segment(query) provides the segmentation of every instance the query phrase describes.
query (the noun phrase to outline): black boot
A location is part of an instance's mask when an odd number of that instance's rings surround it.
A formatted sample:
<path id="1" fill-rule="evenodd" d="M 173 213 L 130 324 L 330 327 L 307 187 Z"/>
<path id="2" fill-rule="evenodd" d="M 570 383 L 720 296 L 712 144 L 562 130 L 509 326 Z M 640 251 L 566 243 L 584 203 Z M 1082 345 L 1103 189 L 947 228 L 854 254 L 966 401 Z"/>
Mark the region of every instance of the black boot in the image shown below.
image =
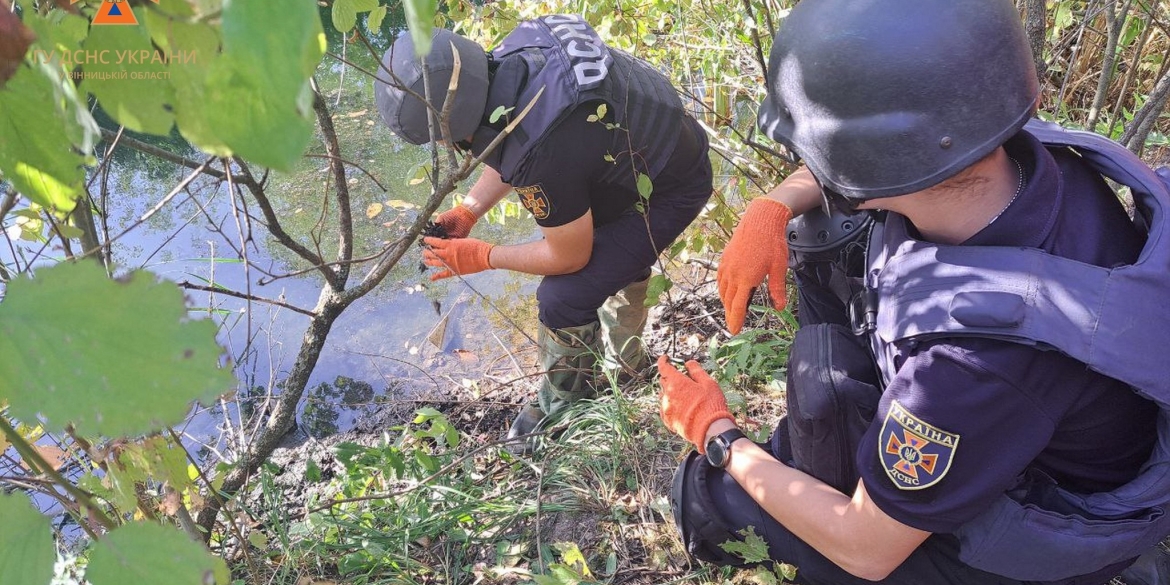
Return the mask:
<path id="1" fill-rule="evenodd" d="M 523 439 L 518 438 L 538 431 L 546 415 L 534 402 L 524 406 L 514 420 L 505 438 L 508 442 L 505 447 L 514 455 L 523 456 L 531 455 L 535 451 L 539 436 L 534 436 Z"/>

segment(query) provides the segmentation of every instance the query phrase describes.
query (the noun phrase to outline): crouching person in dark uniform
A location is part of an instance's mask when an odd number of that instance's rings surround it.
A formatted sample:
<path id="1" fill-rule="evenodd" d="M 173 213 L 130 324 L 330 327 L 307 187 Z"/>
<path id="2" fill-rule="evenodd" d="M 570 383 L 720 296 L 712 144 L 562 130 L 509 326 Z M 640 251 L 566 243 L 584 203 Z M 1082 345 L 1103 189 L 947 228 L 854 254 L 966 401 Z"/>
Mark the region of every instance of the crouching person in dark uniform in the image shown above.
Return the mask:
<path id="1" fill-rule="evenodd" d="M 451 239 L 425 238 L 424 263 L 441 269 L 432 279 L 469 274 L 495 268 L 544 276 L 536 292 L 541 326 L 538 337 L 540 367 L 545 371 L 535 402 L 522 409 L 508 433 L 509 439 L 536 431 L 546 418 L 560 413 L 572 402 L 595 395 L 601 372 L 633 374 L 649 364 L 640 338 L 647 318 L 646 297 L 651 268 L 658 256 L 697 217 L 713 191 L 707 140 L 701 126 L 684 111 L 680 98 L 668 79 L 648 64 L 603 43 L 592 28 L 576 15 L 554 15 L 523 22 L 490 52 L 451 31 L 435 30 L 432 52 L 420 61 L 407 34 L 397 40 L 382 61 L 395 79 L 382 71 L 376 86 L 376 100 L 383 119 L 394 132 L 414 145 L 431 141 L 426 104 L 403 89 L 424 96 L 422 68 L 427 67 L 435 113 L 441 112 L 452 72 L 453 51 L 458 51 L 462 67 L 448 125 L 459 146 L 479 157 L 505 129 L 506 125 L 532 104 L 520 122 L 485 158 L 486 167 L 461 204 L 437 217 Z M 468 236 L 476 221 L 513 189 L 540 227 L 544 239 L 519 245 L 497 246 Z"/>
<path id="2" fill-rule="evenodd" d="M 663 423 L 697 447 L 677 471 L 671 501 L 687 551 L 702 560 L 729 565 L 744 562 L 719 547 L 750 527 L 767 542 L 772 559 L 796 565 L 798 584 L 923 584 L 1106 583 L 1170 533 L 1169 453 L 1159 443 L 1159 406 L 1167 403 L 1166 363 L 1145 346 L 1164 337 L 1165 302 L 1142 304 L 1143 294 L 1110 295 L 1122 279 L 1153 296 L 1168 286 L 1165 266 L 1152 268 L 1145 256 L 1166 262 L 1166 185 L 1129 153 L 1102 138 L 1032 123 L 1039 88 L 1020 17 L 1009 0 L 802 0 L 780 25 L 770 57 L 767 98 L 760 108 L 760 128 L 805 164 L 771 193 L 750 204 L 723 255 L 718 280 L 731 331 L 740 329 L 751 292 L 768 275 L 774 303 L 782 307 L 791 241 L 801 326 L 789 351 L 787 416 L 767 443 L 755 444 L 738 430 L 717 383 L 692 361 L 681 371 L 659 358 Z M 1104 157 L 1148 185 L 1136 226 L 1102 178 Z M 834 249 L 816 249 L 817 241 L 838 241 Z M 1156 327 L 1134 329 L 1133 323 L 1150 319 Z M 826 215 L 818 211 L 824 200 L 837 209 Z M 1094 345 L 1098 335 L 1117 335 L 1112 341 Z"/>

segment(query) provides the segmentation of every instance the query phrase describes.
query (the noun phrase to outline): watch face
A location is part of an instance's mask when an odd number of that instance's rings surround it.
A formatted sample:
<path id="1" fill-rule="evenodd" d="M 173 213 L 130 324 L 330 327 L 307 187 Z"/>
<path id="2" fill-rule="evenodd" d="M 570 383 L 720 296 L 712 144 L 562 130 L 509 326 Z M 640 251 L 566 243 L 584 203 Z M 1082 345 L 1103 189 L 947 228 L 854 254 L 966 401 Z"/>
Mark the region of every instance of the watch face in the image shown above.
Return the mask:
<path id="1" fill-rule="evenodd" d="M 717 437 L 707 443 L 706 454 L 709 464 L 715 467 L 722 468 L 726 465 L 728 457 L 727 450 L 723 442 Z"/>

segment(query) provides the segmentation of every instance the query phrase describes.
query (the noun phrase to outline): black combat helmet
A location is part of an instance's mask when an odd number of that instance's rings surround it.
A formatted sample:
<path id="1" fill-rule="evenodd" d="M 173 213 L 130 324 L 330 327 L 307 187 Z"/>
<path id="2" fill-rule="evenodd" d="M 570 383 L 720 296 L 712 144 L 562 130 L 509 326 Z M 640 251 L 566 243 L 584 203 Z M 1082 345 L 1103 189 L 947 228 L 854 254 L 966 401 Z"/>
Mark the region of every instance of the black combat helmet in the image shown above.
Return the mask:
<path id="1" fill-rule="evenodd" d="M 766 135 L 795 151 L 825 187 L 856 201 L 895 196 L 934 186 L 990 153 L 1017 132 L 1034 113 L 1039 89 L 1034 63 L 1020 17 L 1011 0 L 801 0 L 782 23 L 771 50 L 767 75 L 767 96 L 759 110 L 759 126 Z"/>
<path id="2" fill-rule="evenodd" d="M 406 88 L 420 96 L 425 96 L 423 70 L 425 64 L 430 85 L 430 100 L 437 112 L 442 112 L 454 66 L 454 51 L 458 51 L 460 58 L 460 71 L 457 88 L 450 111 L 449 126 L 454 141 L 464 140 L 473 134 L 480 123 L 486 104 L 489 81 L 487 55 L 483 48 L 474 42 L 450 31 L 436 28 L 433 33 L 431 51 L 422 62 L 417 58 L 410 33 L 402 33 L 385 54 L 375 82 L 375 100 L 382 119 L 393 132 L 408 142 L 418 145 L 429 142 L 428 111 L 423 101 L 408 93 Z M 435 129 L 437 137 L 443 137 L 440 128 L 436 125 Z"/>

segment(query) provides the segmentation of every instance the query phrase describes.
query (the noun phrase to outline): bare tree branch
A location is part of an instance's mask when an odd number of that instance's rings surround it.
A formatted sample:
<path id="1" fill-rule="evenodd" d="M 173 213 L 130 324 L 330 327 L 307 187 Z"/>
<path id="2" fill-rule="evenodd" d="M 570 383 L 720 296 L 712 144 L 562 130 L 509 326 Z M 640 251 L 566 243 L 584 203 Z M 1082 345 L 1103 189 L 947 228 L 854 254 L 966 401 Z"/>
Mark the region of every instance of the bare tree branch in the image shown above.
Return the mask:
<path id="1" fill-rule="evenodd" d="M 1047 34 L 1046 24 L 1047 18 L 1045 0 L 1024 0 L 1026 14 L 1024 23 L 1030 46 L 1037 75 L 1042 87 L 1047 79 L 1047 64 L 1044 58 L 1045 38 Z"/>
<path id="2" fill-rule="evenodd" d="M 1133 120 L 1119 139 L 1128 149 L 1140 156 L 1144 148 L 1145 142 L 1153 128 L 1154 124 L 1165 108 L 1170 92 L 1170 76 L 1164 73 L 1159 79 L 1144 105 L 1135 114 Z M 1167 57 L 1170 57 L 1170 49 L 1168 49 Z"/>
<path id="3" fill-rule="evenodd" d="M 315 316 L 315 313 L 306 309 L 280 301 L 257 296 L 220 287 L 211 286 L 196 284 L 185 280 L 175 283 L 180 287 L 191 290 L 196 290 L 229 296 L 255 302 L 265 303 L 287 309 L 311 317 Z"/>
<path id="4" fill-rule="evenodd" d="M 173 153 L 164 149 L 142 142 L 126 136 L 121 136 L 118 140 L 118 144 L 122 144 L 135 150 L 171 162 L 184 166 L 190 169 L 196 169 L 202 166 L 201 173 L 223 180 L 227 178 L 223 172 L 198 162 Z M 235 175 L 231 178 L 236 182 L 242 184 L 254 183 L 251 178 L 243 175 Z M 115 139 L 117 134 L 106 129 L 101 129 L 102 137 L 108 139 Z"/>
<path id="5" fill-rule="evenodd" d="M 1129 68 L 1118 92 L 1119 97 L 1116 101 L 1110 115 L 1110 125 L 1106 136 L 1112 137 L 1119 121 L 1121 121 L 1121 110 L 1127 100 L 1130 87 L 1133 83 L 1140 69 L 1137 63 L 1133 63 Z M 1140 58 L 1154 28 L 1151 15 L 1145 11 L 1144 25 L 1143 30 L 1134 49 L 1134 54 Z"/>
<path id="6" fill-rule="evenodd" d="M 322 268 L 325 263 L 324 259 L 316 253 L 298 242 L 285 231 L 269 199 L 265 190 L 253 177 L 246 164 L 242 161 L 236 161 L 241 167 L 243 181 L 236 181 L 248 187 L 250 192 L 255 199 L 265 220 L 265 224 L 271 235 L 282 245 L 306 261 L 311 265 L 317 267 L 329 285 L 336 290 L 340 290 L 345 284 L 338 279 L 337 273 L 327 268 Z"/>
<path id="7" fill-rule="evenodd" d="M 349 276 L 350 266 L 348 262 L 353 257 L 353 220 L 345 166 L 341 161 L 341 150 L 331 115 L 325 102 L 318 91 L 314 91 L 313 106 L 319 127 L 322 132 L 324 145 L 329 156 L 329 163 L 335 183 L 339 226 L 338 259 L 341 263 L 337 266 L 335 272 L 339 284 L 339 288 L 343 288 Z"/>
<path id="8" fill-rule="evenodd" d="M 1126 0 L 1118 11 L 1116 0 L 1107 0 L 1104 7 L 1103 16 L 1106 23 L 1106 42 L 1096 91 L 1086 119 L 1085 127 L 1090 130 L 1094 129 L 1107 96 L 1109 87 L 1112 82 L 1116 65 L 1116 55 L 1117 47 L 1124 24 L 1127 19 L 1131 0 Z"/>

